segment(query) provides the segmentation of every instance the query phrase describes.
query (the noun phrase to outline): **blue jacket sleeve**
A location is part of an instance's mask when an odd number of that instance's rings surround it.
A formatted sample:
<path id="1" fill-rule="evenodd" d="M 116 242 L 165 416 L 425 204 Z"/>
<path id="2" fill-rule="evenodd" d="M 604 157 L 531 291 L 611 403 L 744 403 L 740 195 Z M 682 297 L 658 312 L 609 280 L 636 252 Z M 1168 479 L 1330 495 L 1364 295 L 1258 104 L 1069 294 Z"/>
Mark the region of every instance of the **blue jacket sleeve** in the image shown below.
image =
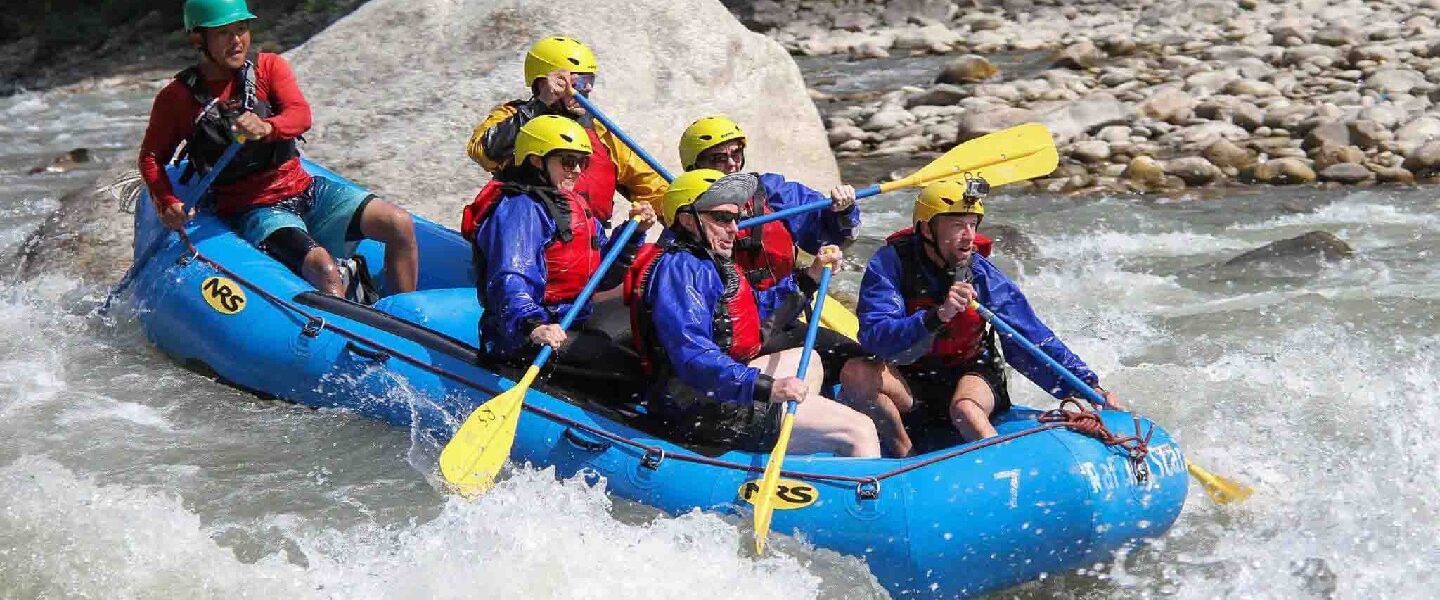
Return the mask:
<path id="1" fill-rule="evenodd" d="M 485 259 L 487 281 L 482 281 L 486 311 L 498 311 L 502 327 L 499 332 L 503 339 L 493 340 L 499 348 L 510 350 L 523 347 L 533 326 L 549 322 L 549 313 L 541 304 L 544 294 L 544 245 L 554 234 L 554 225 L 549 223 L 540 205 L 524 198 L 504 198 L 476 233 L 476 241 Z"/>
<path id="2" fill-rule="evenodd" d="M 985 258 L 976 255 L 972 264 L 979 301 L 1002 319 L 1024 337 L 1083 381 L 1093 385 L 1098 382 L 1098 376 L 1076 355 L 1042 322 L 1018 287 Z M 1000 335 L 1001 345 L 1006 361 L 1014 368 L 1040 387 L 1057 398 L 1064 398 L 1069 392 L 1063 380 L 1045 364 L 1006 336 Z"/>
<path id="3" fill-rule="evenodd" d="M 844 247 L 854 240 L 854 231 L 860 224 L 859 210 L 853 205 L 848 211 L 837 213 L 827 207 L 787 217 L 783 220 L 799 248 L 814 255 L 822 245 L 831 244 Z M 786 180 L 783 176 L 772 172 L 759 175 L 760 183 L 765 192 L 770 211 L 777 211 L 818 201 L 830 201 L 827 196 L 802 184 Z"/>
<path id="4" fill-rule="evenodd" d="M 669 359 L 675 375 L 688 386 L 721 402 L 750 403 L 754 397 L 756 381 L 760 374 L 760 370 L 737 362 L 714 342 L 710 313 L 723 292 L 719 276 L 710 265 L 687 253 L 671 253 L 661 258 L 655 265 L 646 299 L 651 308 L 655 334 Z"/>
<path id="5" fill-rule="evenodd" d="M 898 254 L 890 246 L 882 246 L 870 260 L 862 280 L 857 307 L 857 315 L 859 322 L 859 342 L 867 350 L 886 360 L 903 364 L 912 363 L 927 353 L 933 342 L 933 334 L 924 323 L 925 310 L 909 312 L 899 286 L 901 271 Z"/>

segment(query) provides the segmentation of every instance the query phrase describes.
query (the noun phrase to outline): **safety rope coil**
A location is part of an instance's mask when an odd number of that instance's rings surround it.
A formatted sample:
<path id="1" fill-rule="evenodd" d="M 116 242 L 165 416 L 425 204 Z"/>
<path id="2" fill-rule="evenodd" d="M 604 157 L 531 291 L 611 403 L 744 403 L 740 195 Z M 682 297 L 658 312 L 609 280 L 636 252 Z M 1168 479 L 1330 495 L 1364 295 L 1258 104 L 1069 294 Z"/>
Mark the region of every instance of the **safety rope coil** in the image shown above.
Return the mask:
<path id="1" fill-rule="evenodd" d="M 1141 438 L 1139 419 L 1135 417 L 1137 436 L 1117 437 L 1108 431 L 1095 413 L 1083 411 L 1077 401 L 1075 411 L 1065 410 L 1072 399 L 1067 399 L 1060 408 L 1042 414 L 1036 427 L 989 438 L 922 460 L 916 461 L 875 475 L 855 476 L 788 470 L 781 470 L 782 476 L 815 481 L 846 482 L 856 484 L 857 496 L 863 499 L 878 499 L 880 481 L 979 450 L 1050 430 L 1065 428 L 1099 439 L 1104 443 L 1124 447 L 1137 466 L 1137 478 L 1148 479 L 1148 470 L 1144 465 L 1150 433 Z M 423 370 L 485 393 L 498 394 L 500 390 L 439 367 L 331 323 L 268 291 L 200 253 L 185 231 L 178 233 L 188 252 L 177 263 L 183 265 L 196 261 L 206 264 L 278 306 L 293 312 L 303 319 L 306 328 L 318 327 L 385 352 L 393 357 Z M 521 408 L 562 425 L 580 430 L 642 451 L 642 466 L 655 470 L 667 459 L 754 473 L 763 473 L 764 467 L 715 459 L 699 455 L 668 453 L 661 446 L 653 446 L 577 421 L 543 408 L 525 402 Z"/>
<path id="2" fill-rule="evenodd" d="M 1135 467 L 1136 478 L 1141 484 L 1149 480 L 1149 470 L 1145 460 L 1148 455 L 1150 439 L 1154 431 L 1154 426 L 1142 434 L 1139 418 L 1132 413 L 1135 426 L 1135 435 L 1123 437 L 1110 432 L 1097 411 L 1087 410 L 1080 400 L 1072 397 L 1062 400 L 1060 406 L 1055 409 L 1044 412 L 1038 418 L 1039 422 L 1061 424 L 1073 431 L 1096 439 L 1107 445 L 1121 447 L 1126 453 L 1128 458 Z"/>

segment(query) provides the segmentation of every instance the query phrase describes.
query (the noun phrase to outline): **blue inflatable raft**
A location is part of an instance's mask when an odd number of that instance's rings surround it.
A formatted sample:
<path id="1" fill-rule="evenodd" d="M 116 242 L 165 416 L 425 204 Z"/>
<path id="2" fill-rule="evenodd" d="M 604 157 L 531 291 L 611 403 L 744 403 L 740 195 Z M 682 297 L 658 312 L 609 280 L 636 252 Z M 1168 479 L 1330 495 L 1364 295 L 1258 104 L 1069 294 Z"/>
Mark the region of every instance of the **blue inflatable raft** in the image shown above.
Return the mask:
<path id="1" fill-rule="evenodd" d="M 1000 438 L 960 445 L 944 426 L 924 438 L 928 453 L 908 459 L 854 459 L 825 456 L 787 456 L 771 528 L 778 534 L 798 532 L 814 545 L 861 558 L 894 596 L 968 597 L 1109 559 L 1114 551 L 1167 531 L 1181 510 L 1188 489 L 1184 456 L 1166 431 L 1130 414 L 1106 411 L 1101 417 L 1111 431 L 1149 433 L 1148 452 L 1142 455 L 1073 431 L 1066 424 L 1042 421 L 1040 411 L 1018 407 L 997 418 Z M 370 307 L 324 295 L 238 237 L 216 218 L 202 214 L 187 231 L 193 246 L 161 228 L 149 201 L 137 202 L 133 303 L 148 339 L 179 363 L 243 389 L 315 407 L 339 407 L 403 427 L 419 427 L 444 442 L 475 406 L 511 386 L 519 371 L 482 364 L 476 353 L 479 315 L 468 244 L 453 230 L 416 218 L 421 263 L 419 291 L 386 297 Z M 736 513 L 747 511 L 766 459 L 764 455 L 678 445 L 665 437 L 634 403 L 584 390 L 558 389 L 541 382 L 530 391 L 513 450 L 513 461 L 555 467 L 559 476 L 605 477 L 610 492 L 675 514 L 700 509 Z M 372 265 L 382 265 L 383 247 L 367 240 L 357 250 Z M 338 176 L 312 163 L 305 164 L 312 173 Z M 596 389 L 625 388 L 607 382 Z M 415 394 L 394 394 L 401 385 Z"/>

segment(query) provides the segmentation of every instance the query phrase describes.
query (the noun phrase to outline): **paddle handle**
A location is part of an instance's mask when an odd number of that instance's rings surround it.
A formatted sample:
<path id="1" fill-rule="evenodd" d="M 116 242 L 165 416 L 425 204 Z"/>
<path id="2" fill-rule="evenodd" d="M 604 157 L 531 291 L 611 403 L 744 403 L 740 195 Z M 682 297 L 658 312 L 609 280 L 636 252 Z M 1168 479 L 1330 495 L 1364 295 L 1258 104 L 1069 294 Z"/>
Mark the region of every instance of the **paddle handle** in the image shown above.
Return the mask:
<path id="1" fill-rule="evenodd" d="M 658 174 L 668 182 L 673 181 L 671 174 L 636 142 L 631 138 L 583 95 L 577 93 L 572 96 L 587 112 L 602 123 L 610 132 L 614 134 Z"/>
<path id="2" fill-rule="evenodd" d="M 829 199 L 815 201 L 774 212 L 756 216 L 739 222 L 737 227 L 742 229 L 762 225 L 777 220 L 831 206 L 834 202 Z M 856 200 L 867 198 L 882 193 L 881 186 L 877 184 L 856 191 Z"/>
<path id="3" fill-rule="evenodd" d="M 1033 356 L 1047 365 L 1054 373 L 1062 378 L 1070 386 L 1072 390 L 1091 402 L 1103 406 L 1107 404 L 1101 395 L 1054 359 L 1015 330 L 1011 326 L 990 310 L 977 302 L 972 300 L 971 306 L 977 310 L 984 319 L 1014 341 Z"/>
<path id="4" fill-rule="evenodd" d="M 639 216 L 629 220 L 626 224 L 612 241 L 612 246 L 606 254 L 597 270 L 590 278 L 561 320 L 559 324 L 562 329 L 568 331 L 573 324 L 581 309 L 586 305 L 601 281 L 623 251 L 629 240 L 638 228 Z M 551 346 L 545 345 L 537 355 L 533 365 L 538 368 L 543 366 L 553 355 L 555 349 Z"/>

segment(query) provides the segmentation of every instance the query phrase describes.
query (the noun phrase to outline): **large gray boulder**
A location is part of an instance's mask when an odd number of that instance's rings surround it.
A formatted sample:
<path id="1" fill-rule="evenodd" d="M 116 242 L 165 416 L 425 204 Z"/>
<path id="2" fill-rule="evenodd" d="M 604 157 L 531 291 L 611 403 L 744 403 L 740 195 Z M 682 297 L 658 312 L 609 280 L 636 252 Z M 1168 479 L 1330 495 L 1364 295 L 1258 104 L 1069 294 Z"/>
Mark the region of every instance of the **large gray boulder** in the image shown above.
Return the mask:
<path id="1" fill-rule="evenodd" d="M 526 2 L 519 0 L 372 0 L 288 54 L 315 113 L 315 127 L 307 136 L 306 151 L 319 162 L 374 189 L 378 193 L 443 224 L 456 225 L 460 208 L 490 177 L 467 156 L 465 146 L 472 131 L 495 104 L 530 95 L 521 75 L 523 54 L 532 42 L 545 35 L 575 35 L 596 51 L 600 69 L 593 101 L 673 172 L 679 168 L 675 146 L 683 127 L 698 117 L 722 112 L 739 122 L 749 136 L 748 166 L 780 172 L 823 190 L 839 181 L 838 170 L 817 110 L 807 95 L 798 67 L 780 45 L 743 27 L 718 0 L 627 0 Z"/>
<path id="2" fill-rule="evenodd" d="M 1353 258 L 1355 253 L 1352 247 L 1335 235 L 1325 231 L 1312 231 L 1299 236 L 1274 242 L 1232 258 L 1221 265 L 1222 278 L 1243 275 L 1282 276 L 1297 276 L 1315 273 L 1326 265 Z"/>

